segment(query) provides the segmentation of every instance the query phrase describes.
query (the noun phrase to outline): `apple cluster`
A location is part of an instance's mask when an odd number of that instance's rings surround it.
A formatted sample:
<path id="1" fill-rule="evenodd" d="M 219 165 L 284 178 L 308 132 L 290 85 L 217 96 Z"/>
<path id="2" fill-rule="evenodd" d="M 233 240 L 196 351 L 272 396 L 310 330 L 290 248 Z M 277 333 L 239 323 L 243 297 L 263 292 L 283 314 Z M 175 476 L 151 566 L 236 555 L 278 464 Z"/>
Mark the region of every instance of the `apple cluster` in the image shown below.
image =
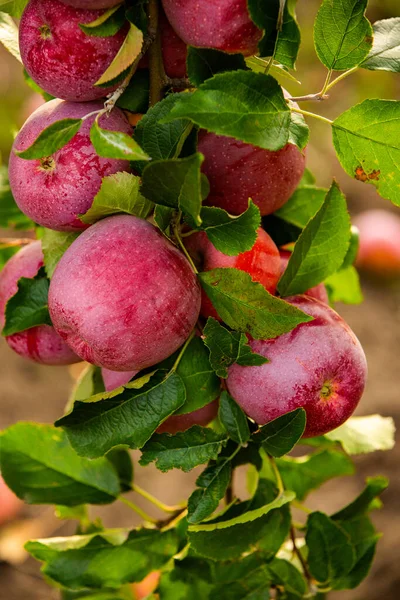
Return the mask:
<path id="1" fill-rule="evenodd" d="M 26 71 L 42 89 L 55 98 L 33 112 L 16 137 L 9 163 L 10 188 L 20 209 L 37 224 L 56 231 L 80 233 L 61 258 L 50 281 L 48 304 L 52 325 L 41 325 L 6 337 L 8 345 L 20 355 L 48 365 L 63 365 L 83 360 L 101 367 L 106 391 L 129 382 L 139 371 L 155 366 L 175 353 L 188 339 L 197 324 L 201 327 L 209 316 L 221 320 L 210 299 L 200 287 L 193 268 L 183 252 L 150 221 L 126 214 L 107 217 L 88 227 L 80 218 L 91 206 L 104 177 L 123 171 L 132 172 L 130 161 L 98 157 L 89 136 L 95 113 L 118 84 L 101 87 L 95 85 L 121 48 L 127 31 L 126 26 L 110 37 L 87 36 L 79 25 L 95 21 L 105 9 L 117 5 L 119 0 L 30 0 L 20 22 L 20 51 Z M 251 419 L 261 425 L 301 405 L 307 412 L 306 436 L 318 436 L 340 425 L 352 414 L 364 390 L 367 363 L 360 343 L 343 319 L 329 306 L 326 289 L 322 283 L 300 296 L 285 299 L 314 319 L 275 339 L 259 340 L 248 337 L 251 349 L 269 360 L 260 366 L 231 365 L 226 384 L 230 393 Z M 201 129 L 198 136 L 198 149 L 204 156 L 202 169 L 211 187 L 205 203 L 238 216 L 247 209 L 250 197 L 263 216 L 271 214 L 289 200 L 305 170 L 305 154 L 291 142 L 276 152 Z M 251 21 L 245 0 L 162 0 L 165 13 L 160 22 L 163 55 L 167 74 L 172 77 L 185 77 L 187 45 L 249 55 L 256 53 L 261 32 Z M 187 254 L 201 271 L 227 267 L 245 271 L 271 294 L 276 294 L 277 284 L 289 260 L 290 251 L 278 248 L 267 232 L 260 228 L 253 249 L 236 256 L 226 256 L 213 245 L 203 230 L 184 237 Z M 0 275 L 0 311 L 3 325 L 6 303 L 17 291 L 18 279 L 35 277 L 44 263 L 40 240 L 26 246 L 10 259 Z M 66 145 L 49 157 L 27 160 L 16 153 L 27 149 L 45 129 L 58 120 L 84 118 L 84 125 Z M 158 430 L 174 433 L 196 424 L 206 425 L 217 415 L 217 400 L 191 414 L 170 417 Z M 131 134 L 131 126 L 125 113 L 115 106 L 109 115 L 100 117 L 101 128 Z"/>

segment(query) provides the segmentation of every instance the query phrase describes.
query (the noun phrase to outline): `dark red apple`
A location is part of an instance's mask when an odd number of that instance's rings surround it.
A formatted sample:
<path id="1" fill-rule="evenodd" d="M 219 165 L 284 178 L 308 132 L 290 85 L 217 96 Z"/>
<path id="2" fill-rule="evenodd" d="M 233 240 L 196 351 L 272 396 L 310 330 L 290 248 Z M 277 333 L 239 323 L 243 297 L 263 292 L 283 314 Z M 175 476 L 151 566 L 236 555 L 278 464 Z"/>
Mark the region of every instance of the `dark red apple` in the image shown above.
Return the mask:
<path id="1" fill-rule="evenodd" d="M 78 9 L 92 10 L 96 10 L 110 8 L 122 3 L 123 0 L 59 0 L 63 3 Z"/>
<path id="2" fill-rule="evenodd" d="M 19 37 L 20 49 L 22 61 L 29 75 L 42 89 L 53 96 L 72 101 L 91 101 L 105 96 L 117 88 L 118 83 L 106 89 L 95 85 L 111 63 L 120 49 L 128 31 L 128 24 L 122 27 L 114 36 L 102 37 L 86 35 L 78 25 L 95 21 L 103 12 L 98 10 L 80 10 L 56 0 L 30 0 L 25 9 L 20 22 Z"/>
<path id="3" fill-rule="evenodd" d="M 6 337 L 7 343 L 15 352 L 21 356 L 46 365 L 63 365 L 70 364 L 80 361 L 78 357 L 66 344 L 50 325 L 40 325 Z M 43 257 L 40 240 L 25 246 L 10 259 L 0 273 L 0 325 L 2 330 L 5 320 L 5 310 L 7 302 L 18 290 L 17 282 L 21 277 L 32 278 L 36 276 L 39 270 L 43 265 Z"/>
<path id="4" fill-rule="evenodd" d="M 247 209 L 249 197 L 258 206 L 262 215 L 267 215 L 277 210 L 286 203 L 298 185 L 304 172 L 305 166 L 305 155 L 298 147 L 290 143 L 286 144 L 281 150 L 275 151 L 266 150 L 240 141 L 230 137 L 221 136 L 201 130 L 199 134 L 198 151 L 204 155 L 205 159 L 201 168 L 210 182 L 210 193 L 204 203 L 222 208 L 234 215 L 240 214 Z"/>
<path id="5" fill-rule="evenodd" d="M 368 210 L 356 216 L 352 222 L 359 228 L 359 249 L 356 262 L 357 266 L 363 269 L 379 276 L 390 277 L 398 277 L 400 273 L 400 217 L 394 213 L 384 210 Z"/>
<path id="6" fill-rule="evenodd" d="M 56 268 L 51 281 L 49 293 L 49 309 L 53 324 L 57 331 L 81 358 L 99 366 L 116 371 L 137 371 L 162 361 L 181 347 L 193 329 L 198 318 L 201 299 L 199 285 L 187 259 L 149 222 L 130 215 L 118 215 L 101 220 L 82 233 L 65 252 Z"/>
<path id="7" fill-rule="evenodd" d="M 236 364 L 230 367 L 227 382 L 229 392 L 251 419 L 262 425 L 296 408 L 303 407 L 307 415 L 307 423 L 304 438 L 322 435 L 340 426 L 352 415 L 364 391 L 367 373 L 367 365 L 365 355 L 361 345 L 353 332 L 343 319 L 330 307 L 316 299 L 305 296 L 298 296 L 286 299 L 292 304 L 306 313 L 314 317 L 313 321 L 301 324 L 288 333 L 271 340 L 253 340 L 249 342 L 253 351 L 268 358 L 270 362 L 261 366 L 243 367 Z"/>
<path id="8" fill-rule="evenodd" d="M 164 68 L 166 75 L 172 78 L 184 78 L 187 74 L 186 62 L 187 54 L 187 46 L 183 40 L 177 35 L 163 12 L 160 12 L 159 24 Z"/>
<path id="9" fill-rule="evenodd" d="M 185 239 L 185 244 L 195 263 L 200 270 L 207 271 L 217 268 L 235 268 L 250 274 L 253 280 L 262 284 L 270 293 L 274 294 L 281 272 L 279 252 L 272 238 L 260 227 L 257 231 L 257 239 L 252 249 L 237 256 L 229 256 L 219 251 L 209 240 L 205 232 L 194 233 Z M 202 297 L 201 314 L 206 318 L 210 316 L 219 319 L 218 315 L 211 302 L 202 289 Z"/>
<path id="10" fill-rule="evenodd" d="M 100 189 L 102 178 L 117 172 L 130 169 L 129 161 L 98 157 L 90 140 L 89 132 L 95 116 L 86 119 L 78 132 L 68 144 L 51 156 L 42 159 L 28 160 L 18 157 L 14 151 L 27 149 L 44 129 L 56 121 L 68 118 L 81 118 L 90 113 L 102 108 L 102 102 L 82 103 L 65 102 L 55 99 L 40 107 L 31 115 L 15 138 L 9 162 L 9 175 L 11 188 L 15 199 L 20 209 L 33 220 L 39 224 L 52 229 L 64 231 L 82 230 L 87 227 L 77 216 L 83 214 L 91 207 L 94 197 Z M 115 108 L 109 116 L 102 116 L 100 122 L 101 128 L 131 133 L 132 129 L 121 109 Z"/>
<path id="11" fill-rule="evenodd" d="M 323 302 L 329 305 L 329 300 L 327 291 L 325 285 L 321 283 L 311 288 L 305 292 L 305 295 L 314 298 Z M 282 276 L 286 268 L 292 252 L 285 250 L 280 250 L 281 268 L 281 274 Z"/>
<path id="12" fill-rule="evenodd" d="M 252 21 L 249 14 L 246 0 L 184 0 L 163 0 L 163 6 L 166 14 L 173 28 L 186 44 L 197 47 L 212 48 L 230 53 L 242 53 L 247 56 L 258 53 L 258 44 L 263 34 Z"/>

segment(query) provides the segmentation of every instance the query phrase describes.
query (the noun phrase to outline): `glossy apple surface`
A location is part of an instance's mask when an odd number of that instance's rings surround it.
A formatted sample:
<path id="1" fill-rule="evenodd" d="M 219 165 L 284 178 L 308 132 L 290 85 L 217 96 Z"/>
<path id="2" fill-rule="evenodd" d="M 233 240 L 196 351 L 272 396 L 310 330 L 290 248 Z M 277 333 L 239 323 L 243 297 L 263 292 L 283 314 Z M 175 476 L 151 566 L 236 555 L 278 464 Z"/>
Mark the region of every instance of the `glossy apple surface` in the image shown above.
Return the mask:
<path id="1" fill-rule="evenodd" d="M 93 225 L 78 237 L 63 255 L 54 272 L 49 289 L 49 309 L 53 324 L 60 335 L 82 359 L 108 369 L 118 371 L 137 371 L 162 361 L 182 346 L 194 327 L 199 314 L 200 304 L 200 289 L 189 263 L 182 253 L 175 247 L 149 222 L 130 215 L 122 215 L 106 218 Z"/>
<path id="2" fill-rule="evenodd" d="M 130 171 L 129 161 L 98 157 L 90 140 L 90 128 L 93 123 L 95 115 L 86 119 L 78 132 L 66 145 L 49 157 L 31 160 L 22 159 L 15 154 L 15 150 L 26 150 L 46 127 L 59 120 L 70 118 L 77 119 L 102 108 L 102 102 L 80 103 L 67 102 L 56 99 L 41 106 L 31 115 L 19 132 L 15 139 L 9 161 L 9 178 L 13 195 L 20 209 L 35 222 L 48 228 L 63 231 L 83 230 L 87 227 L 77 216 L 85 213 L 91 206 L 94 198 L 101 186 L 102 178 L 120 171 Z M 123 112 L 117 108 L 113 110 L 109 116 L 102 116 L 99 121 L 102 128 L 131 134 L 132 129 Z"/>
<path id="3" fill-rule="evenodd" d="M 250 418 L 261 425 L 301 406 L 306 410 L 307 422 L 304 438 L 322 435 L 338 427 L 352 415 L 363 393 L 367 375 L 367 365 L 362 346 L 350 328 L 340 316 L 328 306 L 317 300 L 306 296 L 298 296 L 287 299 L 291 304 L 314 317 L 313 321 L 301 324 L 288 333 L 271 340 L 253 340 L 249 342 L 253 351 L 266 357 L 271 361 L 261 366 L 243 367 L 236 364 L 230 367 L 227 382 L 229 392 Z"/>
<path id="4" fill-rule="evenodd" d="M 116 56 L 128 32 L 128 25 L 123 26 L 115 35 L 108 37 L 91 36 L 84 33 L 79 26 L 96 20 L 105 11 L 97 10 L 80 10 L 56 0 L 30 0 L 25 9 L 20 22 L 19 33 L 19 42 L 22 61 L 28 73 L 41 88 L 52 96 L 72 101 L 91 101 L 105 96 L 118 87 L 118 83 L 105 89 L 95 85 Z"/>
<path id="5" fill-rule="evenodd" d="M 258 44 L 263 34 L 252 21 L 249 14 L 246 0 L 184 0 L 163 0 L 163 7 L 170 22 L 175 31 L 186 44 L 197 47 L 212 48 L 230 53 L 242 53 L 247 56 L 258 53 Z"/>
<path id="6" fill-rule="evenodd" d="M 185 244 L 199 270 L 208 271 L 217 268 L 235 268 L 249 273 L 253 280 L 262 284 L 270 293 L 274 294 L 281 272 L 281 268 L 278 248 L 266 232 L 260 228 L 257 231 L 257 239 L 252 249 L 237 256 L 229 256 L 217 250 L 208 238 L 205 232 L 199 232 L 188 236 L 185 240 Z M 217 313 L 207 295 L 202 289 L 202 299 L 201 314 L 206 318 L 210 316 L 219 318 Z"/>
<path id="7" fill-rule="evenodd" d="M 63 365 L 70 364 L 80 361 L 78 357 L 66 344 L 50 325 L 40 325 L 6 337 L 7 344 L 19 355 L 39 363 L 49 365 Z M 2 330 L 5 320 L 5 310 L 7 302 L 18 290 L 17 282 L 21 277 L 32 278 L 36 276 L 39 270 L 43 265 L 43 255 L 40 240 L 25 246 L 8 261 L 0 273 L 0 325 Z"/>

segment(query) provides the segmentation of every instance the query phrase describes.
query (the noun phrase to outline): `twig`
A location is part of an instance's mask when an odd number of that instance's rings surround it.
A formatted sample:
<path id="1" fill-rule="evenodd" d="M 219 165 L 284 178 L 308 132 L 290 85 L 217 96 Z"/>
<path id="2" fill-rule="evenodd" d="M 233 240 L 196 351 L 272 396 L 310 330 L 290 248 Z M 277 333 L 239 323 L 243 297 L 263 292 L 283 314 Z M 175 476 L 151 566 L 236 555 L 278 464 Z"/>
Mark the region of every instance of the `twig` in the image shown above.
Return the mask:
<path id="1" fill-rule="evenodd" d="M 174 515 L 179 512 L 186 508 L 186 505 L 168 506 L 151 494 L 137 485 L 138 484 L 133 484 L 131 489 L 153 504 L 161 510 L 168 513 L 173 513 Z"/>
<path id="2" fill-rule="evenodd" d="M 301 563 L 304 574 L 308 582 L 311 583 L 312 579 L 311 575 L 308 569 L 308 567 L 300 551 L 297 546 L 296 542 L 296 538 L 295 531 L 293 526 L 291 526 L 290 533 L 291 540 L 293 545 L 293 551 Z"/>
<path id="3" fill-rule="evenodd" d="M 152 31 L 154 35 L 154 41 L 149 50 L 149 62 L 150 84 L 150 93 L 149 102 L 150 106 L 153 106 L 162 99 L 165 82 L 166 77 L 162 58 L 161 39 L 158 25 L 159 15 L 159 11 L 158 0 L 149 0 L 148 11 L 149 27 Z"/>

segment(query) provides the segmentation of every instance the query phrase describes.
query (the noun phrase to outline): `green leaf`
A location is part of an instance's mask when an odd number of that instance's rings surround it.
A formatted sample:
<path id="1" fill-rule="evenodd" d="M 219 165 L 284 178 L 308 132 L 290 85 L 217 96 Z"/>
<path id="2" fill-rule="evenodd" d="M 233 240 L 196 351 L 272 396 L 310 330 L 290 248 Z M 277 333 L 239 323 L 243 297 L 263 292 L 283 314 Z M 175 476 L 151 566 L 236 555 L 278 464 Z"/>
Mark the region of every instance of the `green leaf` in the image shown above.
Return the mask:
<path id="1" fill-rule="evenodd" d="M 28 0 L 0 0 L 0 5 L 1 11 L 11 15 L 12 17 L 19 18 L 21 17 L 26 5 L 28 2 Z"/>
<path id="2" fill-rule="evenodd" d="M 341 269 L 327 278 L 324 282 L 327 288 L 330 302 L 342 302 L 348 304 L 361 304 L 364 300 L 360 284 L 359 276 L 354 266 L 350 266 L 344 269 Z"/>
<path id="3" fill-rule="evenodd" d="M 210 352 L 210 363 L 212 368 L 219 377 L 227 378 L 228 374 L 228 367 L 235 363 L 235 362 L 243 366 L 259 366 L 269 361 L 266 358 L 253 352 L 248 344 L 247 336 L 243 333 L 228 330 L 218 323 L 214 318 L 209 317 L 203 331 L 204 342 Z"/>
<path id="4" fill-rule="evenodd" d="M 22 278 L 18 280 L 18 290 L 15 295 L 10 298 L 6 304 L 5 317 L 5 324 L 2 333 L 3 336 L 9 336 L 36 326 L 44 324 L 51 325 L 51 321 L 48 310 L 48 298 L 49 280 L 39 272 L 35 278 Z"/>
<path id="5" fill-rule="evenodd" d="M 351 231 L 349 247 L 341 268 L 343 270 L 348 267 L 351 266 L 355 263 L 359 250 L 360 236 L 358 228 L 352 224 Z"/>
<path id="6" fill-rule="evenodd" d="M 0 437 L 0 462 L 2 475 L 10 488 L 28 504 L 61 504 L 67 506 L 76 506 L 83 503 L 94 504 L 104 504 L 113 502 L 120 492 L 118 476 L 110 462 L 103 458 L 92 461 L 79 457 L 70 446 L 64 432 L 51 426 L 34 423 L 18 423 L 5 430 Z"/>
<path id="7" fill-rule="evenodd" d="M 177 372 L 181 378 L 186 390 L 186 398 L 185 403 L 173 414 L 188 414 L 203 407 L 218 398 L 220 391 L 220 380 L 214 372 L 210 364 L 209 353 L 204 343 L 201 338 L 195 336 L 188 345 L 178 365 Z M 171 367 L 175 358 L 175 354 L 171 363 Z"/>
<path id="8" fill-rule="evenodd" d="M 171 469 L 178 468 L 185 472 L 192 470 L 193 468 L 210 460 L 216 459 L 226 438 L 224 434 L 219 434 L 208 428 L 196 425 L 187 430 L 171 435 L 165 433 L 161 434 L 155 434 L 145 445 L 142 449 L 142 455 L 140 461 L 141 466 L 146 466 L 152 462 L 155 462 L 155 466 L 162 472 L 166 472 Z"/>
<path id="9" fill-rule="evenodd" d="M 133 476 L 133 465 L 131 457 L 128 451 L 124 449 L 116 448 L 107 453 L 106 458 L 114 467 L 118 475 L 120 482 L 121 491 L 124 492 L 130 491 L 132 488 Z"/>
<path id="10" fill-rule="evenodd" d="M 42 243 L 42 249 L 44 257 L 44 264 L 46 273 L 49 278 L 51 278 L 58 263 L 62 256 L 72 243 L 76 240 L 80 233 L 72 232 L 61 232 L 55 231 L 45 228 L 41 228 L 37 230 Z"/>
<path id="11" fill-rule="evenodd" d="M 134 136 L 137 142 L 143 149 L 154 161 L 159 160 L 177 158 L 181 151 L 184 141 L 192 129 L 192 125 L 188 119 L 175 120 L 171 123 L 162 123 L 163 119 L 168 116 L 172 109 L 184 94 L 171 94 L 151 108 L 147 112 L 137 125 L 135 129 Z"/>
<path id="12" fill-rule="evenodd" d="M 183 560 L 175 560 L 173 570 L 165 571 L 161 574 L 158 590 L 160 597 L 164 600 L 186 600 L 190 599 L 195 600 L 209 600 L 209 593 L 211 589 L 211 579 L 209 563 L 199 558 L 195 558 L 189 556 Z"/>
<path id="13" fill-rule="evenodd" d="M 342 453 L 332 449 L 327 449 L 308 455 L 297 458 L 287 457 L 277 459 L 277 465 L 286 488 L 294 491 L 298 500 L 302 501 L 307 496 L 309 492 L 318 488 L 324 483 L 335 477 L 354 474 L 354 466 L 350 458 Z"/>
<path id="14" fill-rule="evenodd" d="M 85 223 L 90 224 L 95 222 L 100 219 L 114 214 L 123 213 L 133 215 L 144 219 L 148 216 L 152 209 L 152 204 L 139 193 L 140 182 L 140 178 L 127 172 L 119 172 L 103 178 L 100 189 L 94 198 L 92 206 L 84 215 L 80 215 L 80 219 Z"/>
<path id="15" fill-rule="evenodd" d="M 375 499 L 383 493 L 387 489 L 389 482 L 386 477 L 379 476 L 371 478 L 367 478 L 367 485 L 363 492 L 351 503 L 343 509 L 331 516 L 332 520 L 340 521 L 352 519 L 363 515 L 371 509 L 371 505 Z"/>
<path id="16" fill-rule="evenodd" d="M 395 441 L 395 426 L 392 417 L 383 417 L 376 414 L 363 417 L 352 417 L 346 421 L 343 425 L 329 433 L 325 437 L 342 445 L 344 450 L 349 454 L 360 454 L 373 452 L 379 450 L 390 450 L 394 447 Z"/>
<path id="17" fill-rule="evenodd" d="M 155 529 L 142 528 L 135 530 L 116 529 L 88 535 L 79 535 L 62 538 L 53 538 L 27 542 L 25 548 L 34 558 L 45 563 L 41 571 L 52 580 L 72 590 L 86 588 L 92 589 L 113 588 L 117 589 L 124 583 L 141 581 L 149 572 L 162 568 L 178 550 L 178 539 L 176 533 L 172 530 L 162 532 Z"/>
<path id="18" fill-rule="evenodd" d="M 213 589 L 209 600 L 268 600 L 271 585 L 270 574 L 264 553 L 258 552 L 254 552 L 239 561 L 234 561 L 218 563 L 214 566 L 214 579 L 217 585 Z"/>
<path id="19" fill-rule="evenodd" d="M 155 205 L 154 214 L 154 221 L 161 231 L 166 231 L 169 227 L 174 214 L 174 209 L 160 205 Z"/>
<path id="20" fill-rule="evenodd" d="M 251 335 L 257 339 L 270 339 L 292 330 L 301 323 L 311 321 L 313 318 L 287 303 L 269 294 L 261 284 L 252 281 L 250 275 L 237 269 L 227 268 L 219 268 L 198 274 L 201 284 L 219 315 L 231 328 Z"/>
<path id="21" fill-rule="evenodd" d="M 355 589 L 367 575 L 371 566 L 374 556 L 377 542 L 380 536 L 376 532 L 369 518 L 363 516 L 350 520 L 341 521 L 340 525 L 350 538 L 355 550 L 356 556 L 355 564 L 349 572 L 337 578 L 333 583 L 333 589 L 337 590 L 346 589 Z"/>
<path id="22" fill-rule="evenodd" d="M 400 73 L 400 17 L 395 17 L 378 21 L 373 24 L 374 39 L 372 48 L 365 61 L 360 66 L 363 68 L 371 70 L 382 70 Z"/>
<path id="23" fill-rule="evenodd" d="M 230 438 L 239 444 L 244 445 L 250 438 L 250 431 L 247 418 L 242 410 L 229 394 L 225 391 L 223 391 L 220 398 L 219 407 L 219 418 L 222 424 L 225 428 Z"/>
<path id="24" fill-rule="evenodd" d="M 301 234 L 295 246 L 286 268 L 278 284 L 278 290 L 282 296 L 289 296 L 305 292 L 310 288 L 320 283 L 339 268 L 342 264 L 349 246 L 350 232 L 350 221 L 345 198 L 335 181 L 329 191 L 322 206 L 316 214 L 309 222 Z"/>
<path id="25" fill-rule="evenodd" d="M 132 78 L 128 86 L 117 101 L 116 106 L 132 113 L 144 113 L 148 110 L 149 100 L 149 90 L 150 86 L 149 79 L 149 74 L 147 70 L 138 70 Z M 143 144 L 138 144 L 143 148 L 144 148 Z M 138 124 L 135 129 L 140 125 Z"/>
<path id="26" fill-rule="evenodd" d="M 354 565 L 356 557 L 354 548 L 347 533 L 336 523 L 326 515 L 320 512 L 314 512 L 308 517 L 307 526 L 306 541 L 308 548 L 308 566 L 313 577 L 319 582 L 326 584 L 348 573 Z"/>
<path id="27" fill-rule="evenodd" d="M 142 180 L 143 182 L 141 191 L 144 196 L 156 204 L 182 210 L 183 213 L 192 219 L 196 225 L 201 225 L 201 220 L 200 213 L 202 201 L 201 186 L 201 172 L 200 168 L 204 158 L 201 154 L 197 153 L 189 157 L 180 159 L 172 159 L 153 161 L 147 165 L 143 172 Z"/>
<path id="28" fill-rule="evenodd" d="M 317 14 L 314 27 L 314 44 L 319 59 L 328 69 L 340 71 L 350 69 L 362 63 L 369 53 L 372 46 L 373 34 L 371 24 L 365 16 L 365 12 L 368 0 L 342 0 L 338 2 L 334 0 L 324 0 Z"/>
<path id="29" fill-rule="evenodd" d="M 89 522 L 88 509 L 87 505 L 84 504 L 70 507 L 60 505 L 55 506 L 55 514 L 58 519 L 63 520 L 75 520 Z"/>
<path id="30" fill-rule="evenodd" d="M 0 165 L 0 227 L 5 228 L 3 229 L 12 228 L 18 230 L 25 230 L 34 229 L 34 223 L 20 211 L 14 199 L 9 185 L 7 167 Z"/>
<path id="31" fill-rule="evenodd" d="M 11 16 L 3 12 L 0 12 L 0 41 L 9 52 L 20 62 L 22 62 L 19 49 L 18 36 L 18 28 Z"/>
<path id="32" fill-rule="evenodd" d="M 301 114 L 295 112 L 291 112 L 291 121 L 289 127 L 289 135 L 288 142 L 297 146 L 300 150 L 304 150 L 307 145 L 309 140 L 310 134 L 309 128 L 304 118 Z M 293 107 L 293 103 L 289 101 L 289 106 Z"/>
<path id="33" fill-rule="evenodd" d="M 306 423 L 306 414 L 304 408 L 299 408 L 283 415 L 261 427 L 253 437 L 253 441 L 257 443 L 261 443 L 267 453 L 275 457 L 280 457 L 290 452 L 303 435 Z"/>
<path id="34" fill-rule="evenodd" d="M 275 557 L 268 565 L 268 569 L 272 584 L 276 586 L 282 586 L 285 590 L 287 597 L 294 600 L 296 598 L 303 599 L 307 590 L 307 584 L 304 578 L 297 568 L 289 562 Z"/>
<path id="35" fill-rule="evenodd" d="M 249 205 L 247 210 L 239 216 L 232 216 L 223 209 L 215 207 L 203 207 L 201 211 L 201 218 L 202 222 L 200 228 L 206 232 L 208 238 L 218 250 L 229 256 L 236 256 L 241 253 L 246 252 L 252 249 L 257 239 L 257 230 L 260 226 L 261 222 L 260 212 L 257 206 L 249 199 Z"/>
<path id="36" fill-rule="evenodd" d="M 252 19 L 258 27 L 264 31 L 264 35 L 259 44 L 259 51 L 261 56 L 266 57 L 274 57 L 276 61 L 288 67 L 293 68 L 295 64 L 300 44 L 300 31 L 296 21 L 295 12 L 296 0 L 287 0 L 284 3 L 283 14 L 281 13 L 282 7 L 282 0 L 270 0 L 267 4 L 261 0 L 248 0 L 249 11 Z"/>
<path id="37" fill-rule="evenodd" d="M 275 212 L 275 215 L 293 225 L 302 229 L 304 228 L 320 209 L 324 203 L 328 190 L 325 188 L 320 188 L 313 185 L 306 185 L 298 187 L 286 204 Z"/>
<path id="38" fill-rule="evenodd" d="M 94 147 L 97 154 L 101 157 L 130 160 L 150 160 L 150 158 L 140 147 L 135 140 L 125 133 L 117 131 L 112 131 L 101 128 L 95 119 L 90 130 L 90 139 Z"/>
<path id="39" fill-rule="evenodd" d="M 131 23 L 129 30 L 123 43 L 118 52 L 109 66 L 96 83 L 95 85 L 102 85 L 113 81 L 122 73 L 129 68 L 141 52 L 143 41 L 143 32 Z"/>
<path id="40" fill-rule="evenodd" d="M 114 36 L 122 27 L 126 23 L 124 6 L 118 5 L 104 11 L 96 20 L 83 24 L 79 24 L 80 29 L 87 35 L 99 37 L 107 37 Z"/>
<path id="41" fill-rule="evenodd" d="M 232 467 L 229 459 L 221 459 L 206 468 L 196 481 L 196 485 L 202 489 L 196 489 L 189 498 L 188 505 L 188 515 L 187 519 L 189 523 L 199 523 L 212 514 L 217 508 L 226 491 L 230 481 Z"/>
<path id="42" fill-rule="evenodd" d="M 287 143 L 291 118 L 289 108 L 283 96 L 282 90 L 274 78 L 268 75 L 246 71 L 236 71 L 217 75 L 203 83 L 193 94 L 182 94 L 164 122 L 169 122 L 175 119 L 188 118 L 201 127 L 217 134 L 229 136 L 258 146 L 270 150 L 279 150 Z"/>
<path id="43" fill-rule="evenodd" d="M 294 492 L 286 491 L 271 502 L 253 510 L 249 510 L 239 516 L 226 520 L 189 526 L 188 532 L 190 544 L 197 554 L 216 560 L 224 560 L 238 557 L 247 549 L 261 539 L 266 532 L 270 529 L 271 523 L 269 516 L 275 509 L 279 509 L 294 499 Z"/>
<path id="44" fill-rule="evenodd" d="M 198 87 L 208 79 L 219 73 L 230 71 L 235 71 L 241 69 L 246 69 L 246 63 L 243 54 L 230 54 L 209 48 L 197 48 L 189 46 L 187 57 L 187 67 L 189 79 L 194 86 Z"/>
<path id="45" fill-rule="evenodd" d="M 56 422 L 56 426 L 64 427 L 71 443 L 79 455 L 94 458 L 101 456 L 114 447 L 123 444 L 133 448 L 141 448 L 165 419 L 172 414 L 185 402 L 185 389 L 181 379 L 176 373 L 172 373 L 163 379 L 161 374 L 151 379 L 149 383 L 139 390 L 126 388 L 121 393 L 121 387 L 115 392 L 91 397 L 84 401 L 76 401 L 70 414 L 63 417 Z"/>
<path id="46" fill-rule="evenodd" d="M 50 156 L 67 144 L 76 134 L 79 130 L 83 122 L 83 119 L 71 119 L 67 118 L 54 122 L 43 130 L 32 144 L 27 149 L 19 151 L 14 149 L 15 154 L 21 158 L 28 160 L 41 158 Z"/>
<path id="47" fill-rule="evenodd" d="M 338 159 L 346 172 L 357 180 L 374 185 L 381 196 L 392 201 L 395 205 L 400 205 L 400 140 L 397 133 L 400 122 L 400 101 L 373 99 L 366 100 L 344 112 L 332 122 L 333 136 L 333 141 Z"/>

